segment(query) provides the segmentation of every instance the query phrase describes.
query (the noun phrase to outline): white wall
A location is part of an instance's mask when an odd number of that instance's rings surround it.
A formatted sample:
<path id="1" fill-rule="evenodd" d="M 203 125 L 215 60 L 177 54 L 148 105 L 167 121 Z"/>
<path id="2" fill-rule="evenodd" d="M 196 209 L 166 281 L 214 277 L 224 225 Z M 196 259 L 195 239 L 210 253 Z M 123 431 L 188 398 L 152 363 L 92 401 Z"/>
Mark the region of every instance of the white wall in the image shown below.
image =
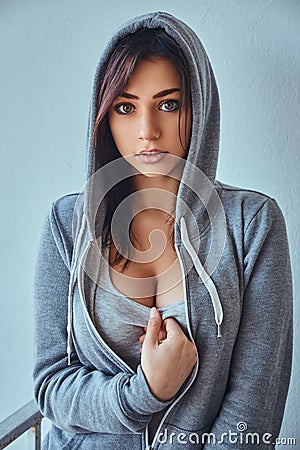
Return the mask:
<path id="1" fill-rule="evenodd" d="M 32 398 L 32 286 L 35 260 L 41 224 L 53 200 L 58 196 L 81 189 L 85 178 L 85 135 L 92 79 L 97 59 L 105 43 L 117 26 L 129 18 L 154 10 L 166 10 L 176 15 L 191 25 L 199 35 L 207 50 L 215 71 L 221 96 L 222 114 L 221 150 L 218 177 L 225 182 L 263 191 L 275 197 L 285 213 L 289 235 L 295 287 L 295 343 L 299 342 L 299 226 L 300 132 L 299 115 L 300 93 L 300 35 L 299 31 L 300 5 L 299 0 L 189 0 L 189 2 L 165 0 L 132 1 L 66 0 L 0 0 L 0 139 L 2 185 L 0 190 L 1 290 L 0 338 L 1 346 L 0 420 Z M 300 438 L 299 391 L 299 352 L 295 355 L 292 381 L 281 436 Z M 17 450 L 25 447 L 19 439 L 11 448 Z"/>

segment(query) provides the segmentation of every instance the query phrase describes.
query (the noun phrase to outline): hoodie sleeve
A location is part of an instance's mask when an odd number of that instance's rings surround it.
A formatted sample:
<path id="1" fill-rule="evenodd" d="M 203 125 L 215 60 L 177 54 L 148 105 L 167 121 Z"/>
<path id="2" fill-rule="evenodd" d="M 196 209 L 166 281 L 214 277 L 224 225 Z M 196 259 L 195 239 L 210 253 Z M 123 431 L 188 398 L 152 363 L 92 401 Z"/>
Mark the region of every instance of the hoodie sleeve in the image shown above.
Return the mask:
<path id="1" fill-rule="evenodd" d="M 59 226 L 53 207 L 51 212 L 46 219 L 42 230 L 34 280 L 34 304 L 35 342 L 34 369 L 33 373 L 35 398 L 43 415 L 48 418 L 60 428 L 66 431 L 83 433 L 94 432 L 121 434 L 131 432 L 141 432 L 150 421 L 152 414 L 164 408 L 170 402 L 162 402 L 158 400 L 151 394 L 140 366 L 136 374 L 125 373 L 117 369 L 114 375 L 106 366 L 102 370 L 98 370 L 92 365 L 83 365 L 76 354 L 72 352 L 72 365 L 67 366 L 67 303 L 70 272 L 68 252 L 66 248 L 67 241 L 64 228 Z"/>
<path id="2" fill-rule="evenodd" d="M 245 231 L 244 238 L 244 294 L 240 326 L 232 357 L 230 373 L 225 395 L 220 412 L 210 431 L 218 440 L 217 450 L 225 450 L 239 448 L 263 450 L 272 447 L 279 434 L 286 400 L 290 377 L 292 354 L 292 286 L 289 253 L 284 219 L 276 202 L 269 198 L 252 218 Z M 217 447 L 209 442 L 202 448 L 206 450 Z"/>

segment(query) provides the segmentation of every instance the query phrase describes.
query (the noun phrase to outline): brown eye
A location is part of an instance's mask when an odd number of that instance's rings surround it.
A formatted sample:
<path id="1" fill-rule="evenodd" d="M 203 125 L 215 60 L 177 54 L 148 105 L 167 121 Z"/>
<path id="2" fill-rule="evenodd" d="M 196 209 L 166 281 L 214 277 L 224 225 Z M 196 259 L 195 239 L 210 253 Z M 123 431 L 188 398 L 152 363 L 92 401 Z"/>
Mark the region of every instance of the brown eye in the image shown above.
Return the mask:
<path id="1" fill-rule="evenodd" d="M 114 108 L 117 113 L 122 115 L 126 115 L 131 114 L 134 110 L 134 106 L 130 103 L 120 103 L 122 104 L 117 104 Z"/>
<path id="2" fill-rule="evenodd" d="M 160 109 L 163 111 L 167 112 L 171 112 L 175 111 L 179 109 L 179 101 L 177 100 L 166 100 L 160 105 Z"/>

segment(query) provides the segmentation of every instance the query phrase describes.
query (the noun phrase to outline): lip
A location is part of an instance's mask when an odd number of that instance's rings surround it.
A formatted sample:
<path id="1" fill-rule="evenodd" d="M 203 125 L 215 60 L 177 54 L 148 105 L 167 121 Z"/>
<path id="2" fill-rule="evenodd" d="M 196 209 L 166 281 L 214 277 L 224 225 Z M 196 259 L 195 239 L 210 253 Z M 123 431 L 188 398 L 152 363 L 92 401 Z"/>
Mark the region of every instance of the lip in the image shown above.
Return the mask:
<path id="1" fill-rule="evenodd" d="M 152 164 L 160 162 L 166 155 L 168 152 L 157 149 L 145 149 L 141 151 L 135 156 L 138 156 L 141 162 L 148 164 Z"/>
<path id="2" fill-rule="evenodd" d="M 153 148 L 151 149 L 142 149 L 138 154 L 140 155 L 141 154 L 158 153 L 167 153 L 166 151 L 159 149 Z"/>

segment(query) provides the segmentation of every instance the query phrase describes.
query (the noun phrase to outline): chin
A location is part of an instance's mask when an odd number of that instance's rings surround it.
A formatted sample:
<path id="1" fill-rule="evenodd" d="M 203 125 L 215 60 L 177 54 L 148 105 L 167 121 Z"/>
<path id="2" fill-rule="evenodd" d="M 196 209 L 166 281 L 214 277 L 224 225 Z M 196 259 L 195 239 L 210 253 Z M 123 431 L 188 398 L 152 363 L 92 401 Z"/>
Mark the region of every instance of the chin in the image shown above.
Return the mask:
<path id="1" fill-rule="evenodd" d="M 142 175 L 148 178 L 156 178 L 167 175 L 167 174 L 158 173 L 153 171 L 149 172 L 140 172 L 141 174 Z"/>

